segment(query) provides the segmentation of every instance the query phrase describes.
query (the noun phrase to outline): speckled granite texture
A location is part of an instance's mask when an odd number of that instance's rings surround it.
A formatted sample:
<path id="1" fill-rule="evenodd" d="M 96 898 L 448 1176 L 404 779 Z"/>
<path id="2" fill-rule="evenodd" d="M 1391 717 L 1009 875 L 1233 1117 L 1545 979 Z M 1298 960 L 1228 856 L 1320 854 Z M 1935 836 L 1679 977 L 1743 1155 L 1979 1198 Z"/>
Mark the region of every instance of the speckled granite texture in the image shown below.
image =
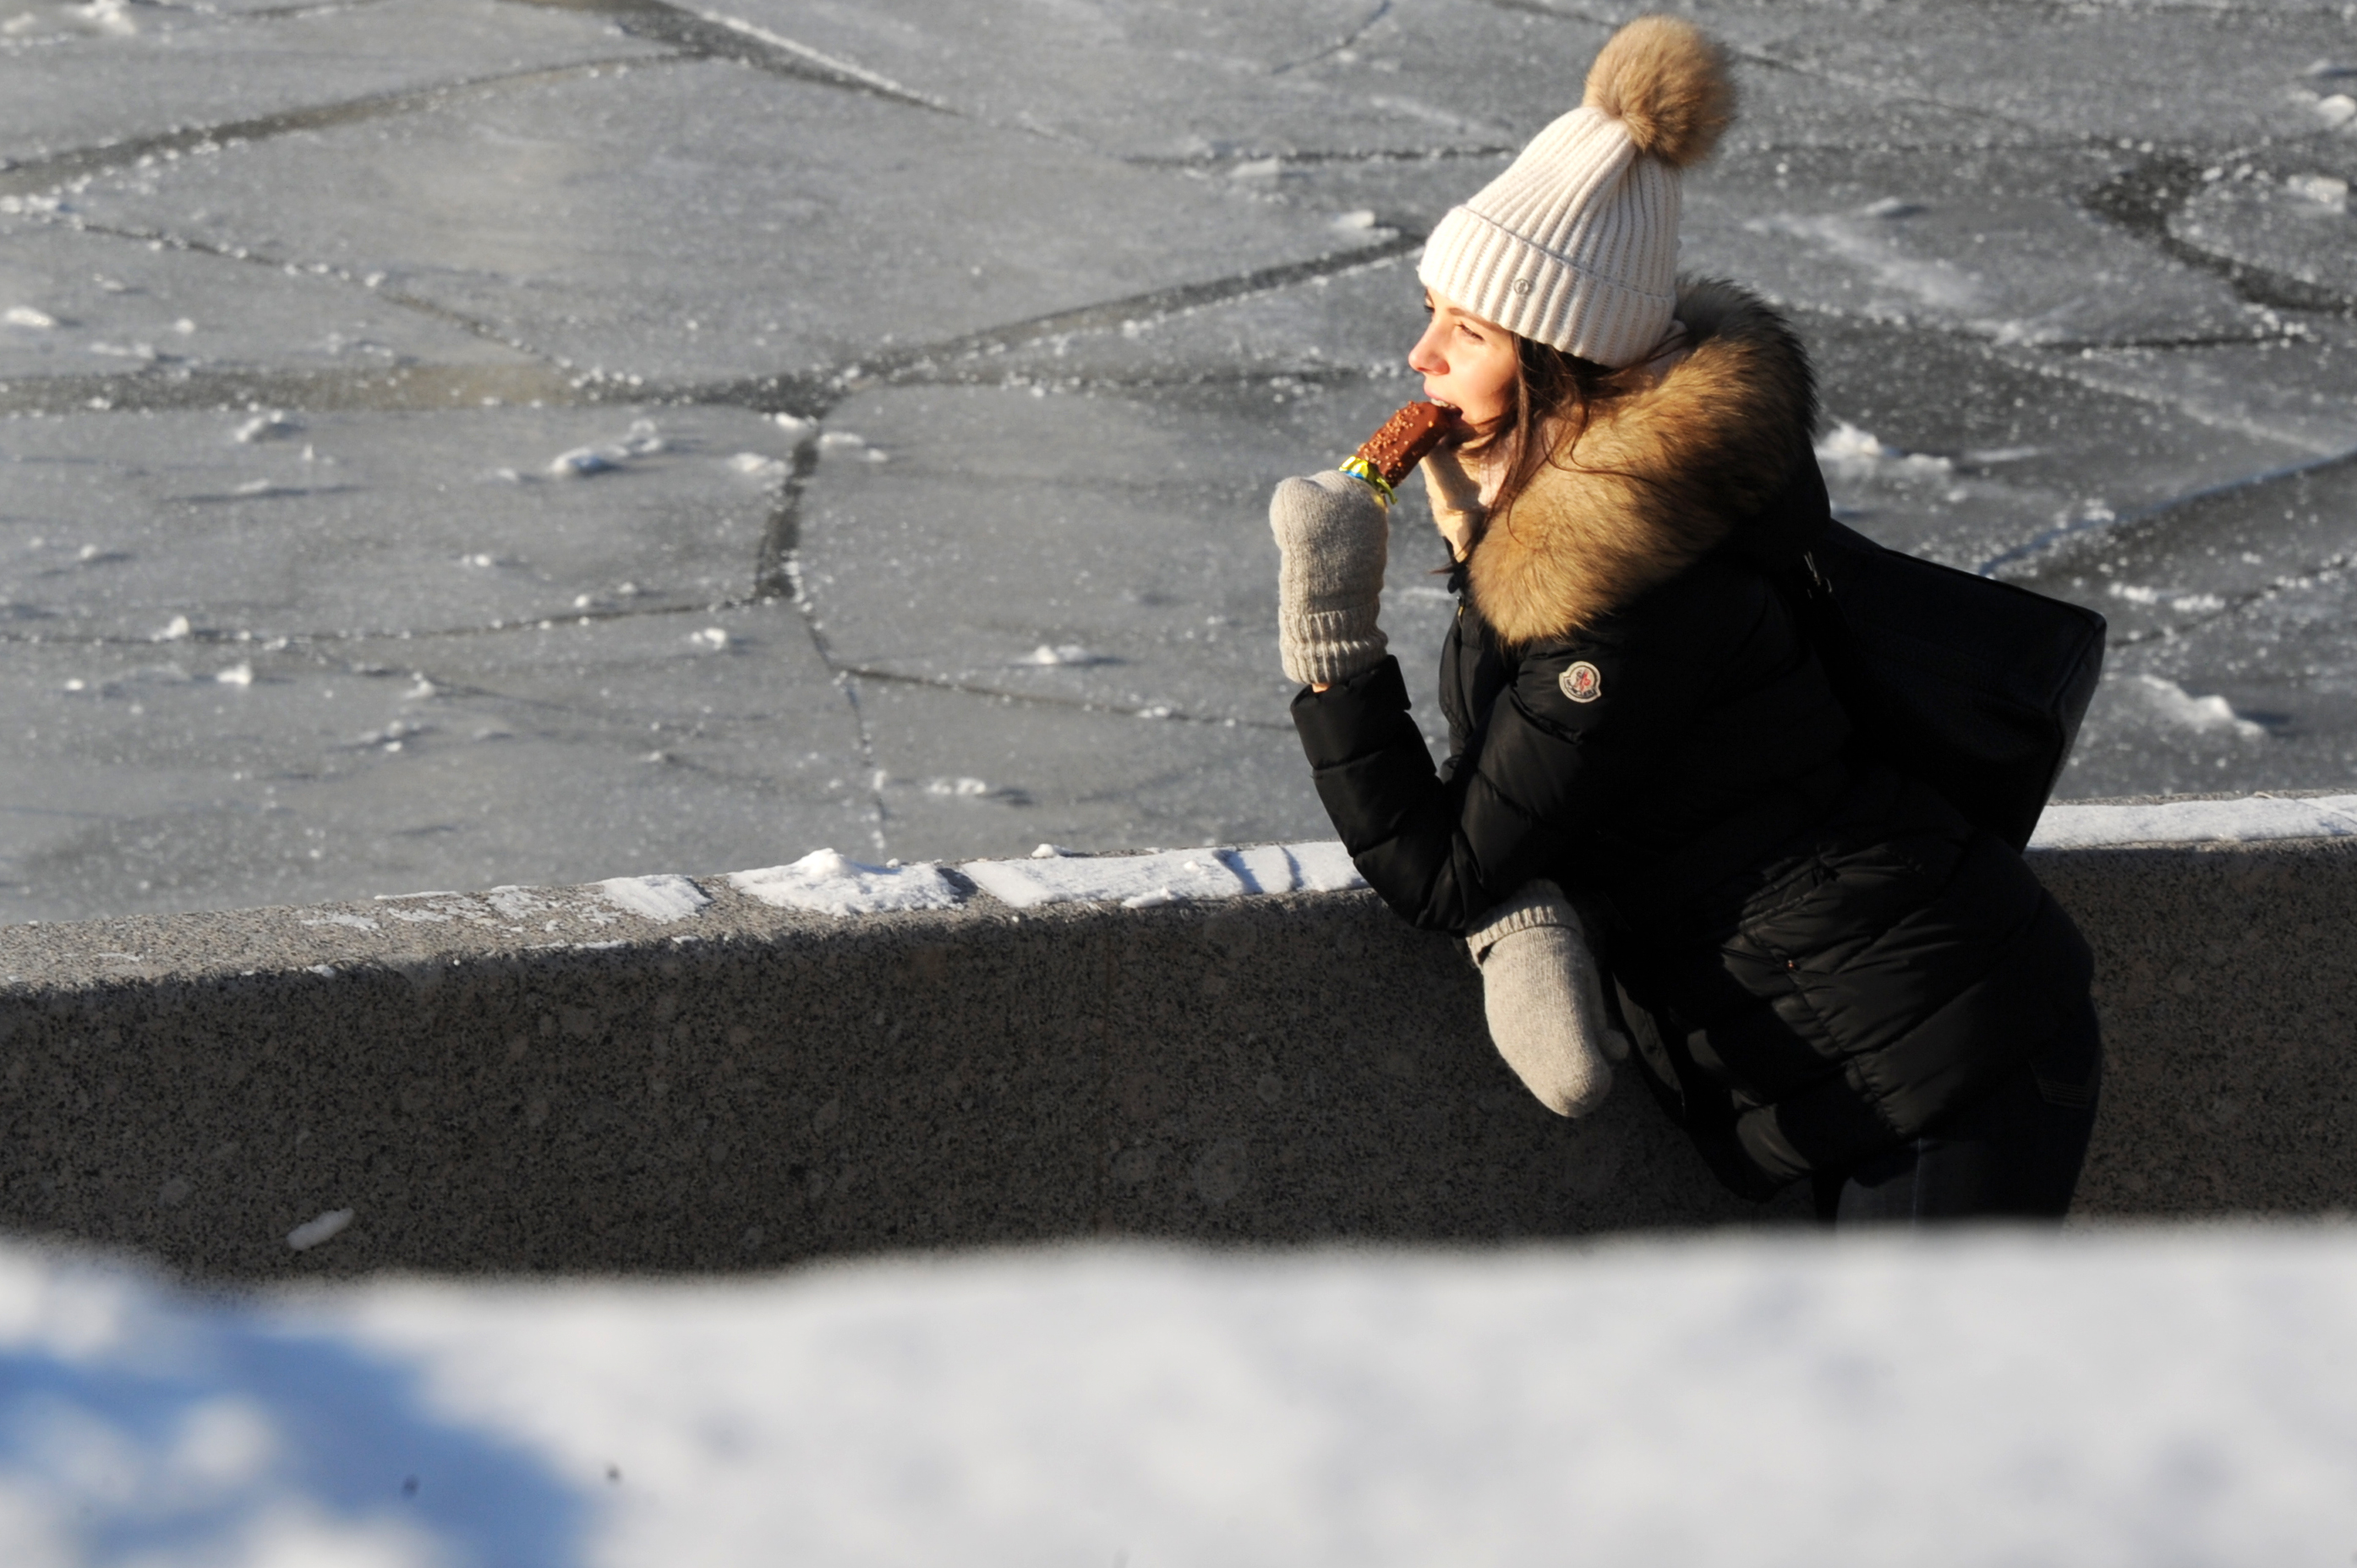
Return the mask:
<path id="1" fill-rule="evenodd" d="M 1145 908 L 1064 906 L 1017 914 L 977 893 L 961 909 L 837 918 L 769 908 L 704 877 L 711 906 L 670 925 L 620 912 L 588 890 L 507 890 L 345 906 L 0 929 L 0 1226 L 135 1247 L 199 1273 L 245 1278 L 377 1271 L 654 1271 L 769 1267 L 824 1254 L 1109 1233 L 1257 1243 L 1341 1239 L 1486 1241 L 1605 1230 L 1802 1220 L 1797 1194 L 1762 1210 L 1722 1195 L 1629 1074 L 1593 1120 L 1563 1123 L 1524 1096 L 1485 1041 L 1475 976 L 1457 943 L 1407 930 L 1363 891 Z M 2357 849 L 2343 842 L 2040 854 L 2034 863 L 2095 942 L 2110 1052 L 2108 1098 L 2081 1206 L 2088 1215 L 2313 1212 L 2357 1206 L 2351 1147 Z M 355 1218 L 332 1241 L 296 1252 L 289 1230 L 338 1208 Z"/>

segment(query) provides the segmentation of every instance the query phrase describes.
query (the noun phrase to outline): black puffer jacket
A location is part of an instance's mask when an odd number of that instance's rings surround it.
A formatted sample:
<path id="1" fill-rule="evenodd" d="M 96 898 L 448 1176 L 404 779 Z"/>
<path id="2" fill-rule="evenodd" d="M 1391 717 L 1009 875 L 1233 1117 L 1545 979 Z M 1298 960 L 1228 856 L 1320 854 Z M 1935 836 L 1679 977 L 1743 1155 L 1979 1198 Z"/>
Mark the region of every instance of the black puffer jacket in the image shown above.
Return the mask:
<path id="1" fill-rule="evenodd" d="M 1395 910 L 1417 924 L 1457 932 L 1525 881 L 1544 875 L 1603 902 L 1611 968 L 1639 1011 L 1631 1018 L 1650 1072 L 1724 1180 L 1758 1194 L 1809 1171 L 1845 1169 L 1975 1097 L 2054 1033 L 2087 996 L 2089 956 L 2074 928 L 2006 843 L 1969 825 L 1927 784 L 1904 778 L 1867 755 L 1762 564 L 1824 507 L 1822 483 L 1803 443 L 1812 419 L 1805 360 L 1772 313 L 1730 290 L 1681 301 L 1698 348 L 1662 385 L 1670 397 L 1620 413 L 1621 428 L 1591 429 L 1577 456 L 1613 478 L 1551 470 L 1502 529 L 1493 524 L 1458 572 L 1459 611 L 1441 664 L 1452 758 L 1436 770 L 1415 723 L 1395 660 L 1293 704 L 1323 802 L 1361 872 Z M 1670 424 L 1666 442 L 1627 422 L 1637 415 Z M 1656 460 L 1681 465 L 1675 480 L 1649 481 Z"/>

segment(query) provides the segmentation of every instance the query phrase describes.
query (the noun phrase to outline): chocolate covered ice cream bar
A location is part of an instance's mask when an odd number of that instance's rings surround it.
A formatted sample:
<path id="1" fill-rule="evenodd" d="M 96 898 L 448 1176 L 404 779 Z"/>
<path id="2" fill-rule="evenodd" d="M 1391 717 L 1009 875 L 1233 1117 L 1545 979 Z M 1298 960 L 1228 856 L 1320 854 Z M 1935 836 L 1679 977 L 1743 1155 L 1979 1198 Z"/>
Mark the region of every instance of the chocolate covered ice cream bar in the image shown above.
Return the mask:
<path id="1" fill-rule="evenodd" d="M 1456 428 L 1457 416 L 1454 411 L 1426 401 L 1406 404 L 1393 414 L 1377 432 L 1359 447 L 1356 456 L 1380 474 L 1387 485 L 1397 486 L 1419 463 Z"/>

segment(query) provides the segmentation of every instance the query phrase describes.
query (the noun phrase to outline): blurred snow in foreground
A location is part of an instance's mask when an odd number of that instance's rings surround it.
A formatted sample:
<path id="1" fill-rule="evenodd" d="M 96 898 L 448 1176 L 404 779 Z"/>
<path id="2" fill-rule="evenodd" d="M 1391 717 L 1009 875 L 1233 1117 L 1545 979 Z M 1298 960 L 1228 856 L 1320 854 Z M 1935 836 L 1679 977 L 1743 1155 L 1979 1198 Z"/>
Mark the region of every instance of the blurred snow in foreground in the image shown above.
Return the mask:
<path id="1" fill-rule="evenodd" d="M 1502 1252 L 1220 1254 L 1092 1249 L 859 1263 L 762 1279 L 572 1284 L 379 1283 L 227 1300 L 193 1295 L 114 1264 L 17 1246 L 0 1251 L 0 1559 L 16 1568 L 74 1564 L 1070 1564 L 1984 1563 L 2336 1563 L 2357 1543 L 2357 1363 L 2345 1348 L 2357 1301 L 2357 1231 L 2289 1227 L 1852 1240 L 1694 1239 Z"/>

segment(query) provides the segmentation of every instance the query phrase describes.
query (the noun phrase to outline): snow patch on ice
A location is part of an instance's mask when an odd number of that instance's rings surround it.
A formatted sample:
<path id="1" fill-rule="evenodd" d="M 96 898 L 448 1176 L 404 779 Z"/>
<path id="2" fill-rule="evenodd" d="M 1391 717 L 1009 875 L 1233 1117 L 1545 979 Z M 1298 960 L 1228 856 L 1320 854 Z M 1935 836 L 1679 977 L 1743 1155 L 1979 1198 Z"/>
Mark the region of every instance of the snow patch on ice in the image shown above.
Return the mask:
<path id="1" fill-rule="evenodd" d="M 834 455 L 876 463 L 888 461 L 888 454 L 870 445 L 863 436 L 851 432 L 834 431 L 820 435 L 817 445 L 822 455 Z"/>
<path id="2" fill-rule="evenodd" d="M 2347 179 L 2321 174 L 2306 174 L 2291 177 L 2286 180 L 2285 187 L 2291 194 L 2334 211 L 2345 212 L 2349 207 L 2350 186 Z"/>
<path id="3" fill-rule="evenodd" d="M 937 865 L 928 863 L 904 866 L 875 866 L 855 862 L 831 849 L 822 849 L 789 865 L 730 874 L 729 882 L 736 889 L 773 907 L 800 908 L 841 917 L 877 912 L 953 908 L 963 900 L 960 892 Z"/>
<path id="4" fill-rule="evenodd" d="M 2188 614 L 2213 613 L 2225 608 L 2225 599 L 2213 593 L 2176 593 L 2145 585 L 2114 582 L 2107 588 L 2107 595 L 2141 606 L 2159 607 Z"/>
<path id="5" fill-rule="evenodd" d="M 1979 281 L 1945 260 L 1918 258 L 1901 250 L 1889 215 L 1869 209 L 1863 217 L 1837 214 L 1809 216 L 1788 214 L 1749 220 L 1744 228 L 1757 233 L 1784 234 L 1811 242 L 1839 260 L 1858 267 L 1875 281 L 1943 311 L 1973 314 L 1982 307 L 1984 293 Z"/>
<path id="6" fill-rule="evenodd" d="M 308 1251 L 332 1239 L 348 1228 L 354 1219 L 354 1210 L 347 1208 L 326 1212 L 293 1229 L 285 1237 L 287 1247 L 298 1251 Z"/>
<path id="7" fill-rule="evenodd" d="M 2261 796 L 2225 800 L 2183 800 L 2147 804 L 2056 804 L 2047 807 L 2029 843 L 2031 849 L 2066 849 L 2220 842 L 2251 842 L 2357 836 L 2357 794 L 2298 799 Z"/>
<path id="8" fill-rule="evenodd" d="M 729 459 L 729 466 L 733 471 L 765 483 L 781 481 L 789 476 L 790 467 L 787 461 L 758 453 L 746 452 L 737 454 Z"/>
<path id="9" fill-rule="evenodd" d="M 371 931 L 375 931 L 381 929 L 375 919 L 348 913 L 338 912 L 314 918 L 303 918 L 299 923 L 306 927 L 316 927 L 331 925 Z"/>
<path id="10" fill-rule="evenodd" d="M 1054 645 L 1041 644 L 1027 654 L 1014 661 L 1018 664 L 1039 667 L 1085 667 L 1106 661 L 1083 646 L 1075 644 Z"/>
<path id="11" fill-rule="evenodd" d="M 672 923 L 694 916 L 711 902 L 710 897 L 686 876 L 674 874 L 655 874 L 612 878 L 592 885 L 601 897 L 625 911 L 659 923 Z"/>
<path id="12" fill-rule="evenodd" d="M 302 423 L 282 411 L 259 412 L 239 425 L 232 435 L 232 440 L 242 444 L 251 444 L 288 438 L 302 431 Z"/>
<path id="13" fill-rule="evenodd" d="M 586 446 L 560 454 L 548 464 L 548 472 L 559 478 L 584 478 L 621 468 L 638 457 L 655 455 L 665 450 L 665 443 L 653 421 L 642 419 L 634 421 L 624 437 L 613 442 Z"/>

